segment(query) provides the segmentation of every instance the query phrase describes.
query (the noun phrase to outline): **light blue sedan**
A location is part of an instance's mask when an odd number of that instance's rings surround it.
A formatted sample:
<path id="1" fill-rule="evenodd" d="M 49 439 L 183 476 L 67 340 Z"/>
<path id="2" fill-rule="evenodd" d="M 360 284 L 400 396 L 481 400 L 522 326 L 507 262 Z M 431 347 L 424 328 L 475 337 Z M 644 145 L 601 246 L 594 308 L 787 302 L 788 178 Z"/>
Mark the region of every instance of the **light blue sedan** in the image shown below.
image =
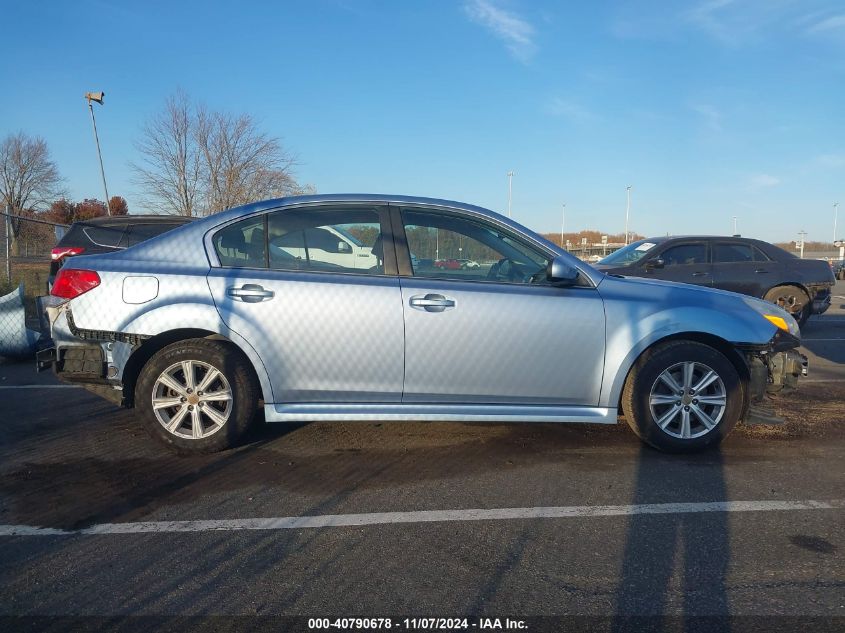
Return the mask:
<path id="1" fill-rule="evenodd" d="M 737 294 L 672 283 L 604 275 L 511 219 L 475 206 L 434 199 L 378 195 L 322 195 L 271 200 L 221 212 L 115 254 L 73 257 L 58 273 L 47 310 L 53 347 L 39 352 L 39 364 L 53 366 L 61 379 L 82 383 L 137 412 L 152 435 L 181 452 L 211 452 L 234 446 L 262 407 L 267 422 L 354 420 L 375 421 L 434 420 L 508 422 L 585 422 L 614 424 L 622 412 L 635 433 L 650 445 L 666 451 L 691 451 L 719 443 L 740 420 L 759 418 L 765 391 L 795 384 L 807 361 L 793 349 L 800 345 L 798 326 L 788 313 L 771 304 Z M 444 259 L 469 259 L 482 265 L 453 270 L 433 264 Z M 354 237 L 354 249 L 337 235 Z"/>

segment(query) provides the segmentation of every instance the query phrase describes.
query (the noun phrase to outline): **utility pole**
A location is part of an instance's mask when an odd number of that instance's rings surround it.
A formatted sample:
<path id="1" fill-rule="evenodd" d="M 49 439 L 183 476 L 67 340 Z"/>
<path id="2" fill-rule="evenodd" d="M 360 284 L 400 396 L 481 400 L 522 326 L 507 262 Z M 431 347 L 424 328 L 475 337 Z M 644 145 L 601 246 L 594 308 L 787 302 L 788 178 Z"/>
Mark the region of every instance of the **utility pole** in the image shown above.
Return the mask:
<path id="1" fill-rule="evenodd" d="M 562 219 L 560 239 L 560 245 L 562 249 L 564 245 L 564 240 L 565 218 L 565 213 L 566 205 L 564 202 L 562 205 Z"/>
<path id="2" fill-rule="evenodd" d="M 625 226 L 625 245 L 629 244 L 629 229 L 628 231 L 629 223 L 629 218 L 631 199 L 630 201 L 631 191 L 632 187 L 630 185 L 626 187 L 627 199 L 626 209 Z"/>
<path id="3" fill-rule="evenodd" d="M 737 221 L 738 217 L 737 216 L 733 216 L 733 235 L 737 235 Z"/>
<path id="4" fill-rule="evenodd" d="M 838 209 L 839 203 L 837 202 L 833 204 L 834 212 L 834 229 L 833 240 L 835 243 L 838 239 L 837 232 Z"/>
<path id="5" fill-rule="evenodd" d="M 11 242 L 10 238 L 11 228 L 11 213 L 12 209 L 10 204 L 7 203 L 5 209 L 6 213 L 5 220 L 5 245 L 6 267 L 6 272 L 7 280 L 11 285 L 11 267 L 10 248 Z"/>
<path id="6" fill-rule="evenodd" d="M 804 239 L 807 233 L 803 230 L 799 232 L 800 240 L 799 246 L 800 248 L 800 258 L 803 259 L 804 257 L 804 253 L 805 239 Z"/>
<path id="7" fill-rule="evenodd" d="M 512 180 L 514 173 L 512 170 L 507 172 L 508 179 L 509 183 L 508 187 L 508 217 L 511 218 L 512 189 Z"/>
<path id="8" fill-rule="evenodd" d="M 108 216 L 111 216 L 110 205 L 110 201 L 107 188 L 106 181 L 98 136 L 92 102 L 93 100 L 103 106 L 104 92 L 100 92 L 98 93 L 86 93 L 85 97 L 87 100 L 92 120 L 92 124 L 99 161 L 106 199 L 105 200 L 105 204 Z"/>

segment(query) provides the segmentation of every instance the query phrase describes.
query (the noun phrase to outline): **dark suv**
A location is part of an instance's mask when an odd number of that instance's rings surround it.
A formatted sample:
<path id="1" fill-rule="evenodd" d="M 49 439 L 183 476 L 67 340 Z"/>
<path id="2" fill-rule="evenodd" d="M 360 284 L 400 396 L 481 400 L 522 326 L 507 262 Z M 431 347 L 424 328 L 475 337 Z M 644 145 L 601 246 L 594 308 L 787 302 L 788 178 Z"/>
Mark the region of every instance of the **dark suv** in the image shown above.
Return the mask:
<path id="1" fill-rule="evenodd" d="M 68 257 L 84 254 L 105 253 L 123 249 L 169 231 L 195 219 L 191 217 L 171 215 L 125 215 L 121 216 L 104 216 L 74 223 L 51 251 L 51 264 L 47 290 L 51 287 L 56 274 Z"/>
<path id="2" fill-rule="evenodd" d="M 831 301 L 831 289 L 835 282 L 830 266 L 822 260 L 801 259 L 782 249 L 760 240 L 737 237 L 699 236 L 651 238 L 634 242 L 601 260 L 594 266 L 606 273 L 683 282 L 731 291 L 768 300 L 787 309 L 802 326 L 811 314 L 821 314 L 827 310 Z"/>

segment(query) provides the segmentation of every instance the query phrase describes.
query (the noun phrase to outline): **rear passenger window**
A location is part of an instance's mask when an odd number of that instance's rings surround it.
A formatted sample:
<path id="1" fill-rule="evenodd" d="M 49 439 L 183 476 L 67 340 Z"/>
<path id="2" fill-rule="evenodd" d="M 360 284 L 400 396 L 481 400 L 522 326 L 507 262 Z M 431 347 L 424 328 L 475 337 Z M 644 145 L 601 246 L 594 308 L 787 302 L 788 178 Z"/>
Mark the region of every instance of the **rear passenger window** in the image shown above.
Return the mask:
<path id="1" fill-rule="evenodd" d="M 716 243 L 714 247 L 714 263 L 734 263 L 751 262 L 754 260 L 751 246 L 747 244 L 735 243 Z"/>
<path id="2" fill-rule="evenodd" d="M 213 238 L 213 245 L 223 267 L 267 268 L 267 254 L 265 234 L 265 215 L 246 219 L 228 226 L 216 233 Z"/>
<path id="3" fill-rule="evenodd" d="M 707 262 L 706 244 L 701 243 L 685 244 L 672 247 L 663 252 L 660 256 L 664 261 L 665 266 L 691 265 L 698 264 L 703 264 Z"/>

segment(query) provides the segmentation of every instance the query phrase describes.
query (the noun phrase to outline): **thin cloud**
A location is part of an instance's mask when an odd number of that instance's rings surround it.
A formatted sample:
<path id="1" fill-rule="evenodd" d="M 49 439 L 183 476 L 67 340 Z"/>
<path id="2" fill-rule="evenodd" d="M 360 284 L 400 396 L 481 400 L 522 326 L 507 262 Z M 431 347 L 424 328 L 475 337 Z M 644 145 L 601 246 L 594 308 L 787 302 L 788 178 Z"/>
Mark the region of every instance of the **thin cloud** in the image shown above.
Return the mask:
<path id="1" fill-rule="evenodd" d="M 845 29 L 845 14 L 832 16 L 820 21 L 809 27 L 806 31 L 809 34 L 816 34 Z"/>
<path id="2" fill-rule="evenodd" d="M 845 13 L 841 13 L 841 0 L 698 0 L 682 8 L 676 8 L 679 3 L 654 3 L 645 7 L 641 4 L 623 4 L 623 8 L 618 11 L 611 25 L 612 33 L 622 38 L 659 39 L 676 41 L 683 37 L 683 31 L 693 31 L 704 35 L 725 47 L 736 48 L 775 37 L 789 37 L 800 33 L 813 34 L 837 32 L 845 28 Z"/>
<path id="3" fill-rule="evenodd" d="M 841 154 L 823 154 L 816 157 L 815 163 L 820 166 L 830 168 L 840 168 L 845 167 L 845 155 Z"/>
<path id="4" fill-rule="evenodd" d="M 752 189 L 764 189 L 776 186 L 781 183 L 779 179 L 771 175 L 765 173 L 761 173 L 753 176 L 750 178 L 749 185 Z"/>
<path id="5" fill-rule="evenodd" d="M 687 13 L 687 20 L 697 27 L 724 42 L 732 42 L 734 38 L 731 28 L 726 25 L 722 14 L 724 9 L 734 4 L 734 0 L 711 0 L 695 7 Z"/>
<path id="6" fill-rule="evenodd" d="M 580 105 L 574 102 L 557 97 L 551 100 L 545 108 L 548 113 L 554 116 L 565 118 L 575 123 L 584 123 L 595 120 L 599 117 L 595 113 Z"/>
<path id="7" fill-rule="evenodd" d="M 719 133 L 722 132 L 722 116 L 721 112 L 711 105 L 707 104 L 694 104 L 690 106 L 692 110 L 700 115 L 703 119 L 706 125 L 711 131 Z"/>
<path id="8" fill-rule="evenodd" d="M 523 62 L 527 62 L 538 50 L 534 40 L 535 34 L 535 29 L 528 21 L 511 11 L 501 8 L 489 0 L 470 0 L 464 4 L 464 11 L 471 20 L 489 30 L 498 38 L 503 41 L 512 55 Z"/>

